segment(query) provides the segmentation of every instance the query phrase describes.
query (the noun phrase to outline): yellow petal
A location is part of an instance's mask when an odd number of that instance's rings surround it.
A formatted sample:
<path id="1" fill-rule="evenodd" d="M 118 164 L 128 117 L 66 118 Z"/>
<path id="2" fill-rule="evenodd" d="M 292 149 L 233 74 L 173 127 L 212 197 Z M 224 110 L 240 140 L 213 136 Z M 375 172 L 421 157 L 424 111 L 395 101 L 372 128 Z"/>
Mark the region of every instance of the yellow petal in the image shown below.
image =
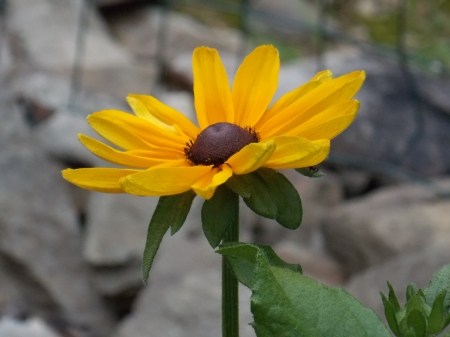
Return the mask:
<path id="1" fill-rule="evenodd" d="M 269 105 L 277 88 L 280 63 L 277 49 L 270 45 L 258 47 L 250 54 L 246 57 L 237 72 L 233 83 L 232 92 L 233 101 L 236 119 L 236 124 L 243 127 L 248 126 L 254 126 L 264 113 Z"/>
<path id="2" fill-rule="evenodd" d="M 164 125 L 171 126 L 178 125 L 187 136 L 193 139 L 200 133 L 199 128 L 192 123 L 185 115 L 159 101 L 154 97 L 146 95 L 129 94 L 127 98 L 128 103 L 129 103 L 136 115 L 147 120 L 152 121 L 155 119 Z"/>
<path id="3" fill-rule="evenodd" d="M 184 166 L 180 167 L 154 167 L 144 171 L 125 177 L 119 181 L 125 192 L 130 194 L 144 196 L 164 196 L 177 194 L 185 192 L 189 190 L 193 184 L 202 179 L 212 168 L 212 166 Z"/>
<path id="4" fill-rule="evenodd" d="M 338 135 L 348 127 L 352 123 L 356 116 L 360 105 L 358 101 L 354 100 L 352 101 L 346 102 L 334 105 L 323 112 L 310 119 L 306 122 L 302 124 L 297 128 L 288 133 L 294 135 L 311 140 L 324 139 L 332 139 Z"/>
<path id="5" fill-rule="evenodd" d="M 140 153 L 133 153 L 132 151 L 126 152 L 119 151 L 97 140 L 79 133 L 78 137 L 81 143 L 92 153 L 105 160 L 115 164 L 129 167 L 142 168 L 147 168 L 158 165 L 170 160 L 176 160 L 184 158 L 184 154 L 178 151 L 170 149 L 159 149 L 143 151 L 141 149 Z"/>
<path id="6" fill-rule="evenodd" d="M 178 135 L 171 132 L 166 131 L 146 120 L 124 112 L 113 110 L 103 110 L 105 111 L 96 112 L 88 116 L 87 120 L 93 129 L 104 138 L 124 149 L 139 149 L 157 146 L 176 149 L 182 151 L 189 138 Z"/>
<path id="7" fill-rule="evenodd" d="M 119 183 L 120 178 L 140 172 L 139 170 L 122 169 L 112 168 L 83 168 L 81 169 L 68 169 L 61 171 L 64 179 L 82 188 L 95 191 L 109 193 L 124 193 L 124 192 Z"/>
<path id="8" fill-rule="evenodd" d="M 233 172 L 228 165 L 223 165 L 219 168 L 214 168 L 200 180 L 191 186 L 195 193 L 201 197 L 208 200 L 212 197 L 215 191 L 218 186 L 224 183 L 232 176 Z"/>
<path id="9" fill-rule="evenodd" d="M 252 143 L 248 145 L 243 148 L 237 153 L 230 157 L 224 165 L 228 164 L 230 166 L 234 173 L 239 175 L 249 173 L 256 170 L 265 164 L 275 150 L 276 145 L 274 141 L 270 140 L 269 141 L 258 143 Z"/>
<path id="10" fill-rule="evenodd" d="M 257 129 L 261 128 L 264 124 L 280 111 L 284 109 L 312 90 L 316 88 L 320 85 L 332 79 L 332 74 L 330 70 L 325 70 L 318 73 L 307 83 L 291 91 L 284 95 L 278 100 L 266 111 L 262 117 L 258 122 L 255 127 Z"/>
<path id="11" fill-rule="evenodd" d="M 137 116 L 153 124 L 164 131 L 174 133 L 172 134 L 177 134 L 176 130 L 173 126 L 173 124 L 167 124 L 163 122 L 151 113 L 150 112 L 142 101 L 136 98 L 129 95 L 126 99 L 136 116 Z"/>
<path id="12" fill-rule="evenodd" d="M 328 155 L 330 144 L 329 140 L 324 140 L 310 141 L 306 139 L 298 137 L 279 136 L 274 138 L 273 140 L 276 144 L 276 149 L 271 158 L 266 162 L 264 166 L 276 169 L 298 168 L 312 166 L 316 165 L 325 160 Z"/>
<path id="13" fill-rule="evenodd" d="M 208 126 L 220 122 L 227 122 L 234 123 L 234 112 L 230 88 L 226 72 L 217 50 L 205 47 L 199 47 L 194 50 L 192 62 L 193 66 L 194 84 L 194 95 L 195 107 L 200 128 L 204 129 Z"/>
<path id="14" fill-rule="evenodd" d="M 138 137 L 127 129 L 122 127 L 115 123 L 108 120 L 103 119 L 105 118 L 100 118 L 94 114 L 87 116 L 88 123 L 100 136 L 121 148 L 126 150 L 133 149 L 148 149 L 152 146 L 146 142 Z"/>
<path id="15" fill-rule="evenodd" d="M 278 135 L 283 135 L 309 119 L 322 112 L 333 105 L 350 100 L 357 92 L 365 80 L 365 73 L 361 71 L 356 71 L 351 73 L 326 82 L 311 91 L 278 113 L 266 123 L 261 128 L 257 129 L 263 139 Z"/>

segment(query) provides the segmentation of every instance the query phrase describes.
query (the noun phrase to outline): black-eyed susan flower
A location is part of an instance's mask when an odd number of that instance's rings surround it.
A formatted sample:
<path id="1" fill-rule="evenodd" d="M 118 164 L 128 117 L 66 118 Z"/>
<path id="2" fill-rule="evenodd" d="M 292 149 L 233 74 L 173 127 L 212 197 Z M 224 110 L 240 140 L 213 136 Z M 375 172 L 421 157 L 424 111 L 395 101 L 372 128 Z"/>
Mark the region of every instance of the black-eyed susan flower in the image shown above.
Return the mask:
<path id="1" fill-rule="evenodd" d="M 114 110 L 106 110 L 94 113 L 87 118 L 90 125 L 100 136 L 117 146 L 120 150 L 84 135 L 79 135 L 79 139 L 91 152 L 105 160 L 126 168 L 96 168 L 68 169 L 63 171 L 64 178 L 74 184 L 90 190 L 113 193 L 126 193 L 143 196 L 165 196 L 179 194 L 192 189 L 198 195 L 209 200 L 219 185 L 223 184 L 233 175 L 243 175 L 264 167 L 278 169 L 301 168 L 317 165 L 328 156 L 331 140 L 348 127 L 355 117 L 359 108 L 359 102 L 352 99 L 361 86 L 365 78 L 365 73 L 359 70 L 334 79 L 330 71 L 322 71 L 305 84 L 286 94 L 270 106 L 271 101 L 276 91 L 280 66 L 278 52 L 273 46 L 260 46 L 244 59 L 236 74 L 233 84 L 230 88 L 225 69 L 216 50 L 204 47 L 196 48 L 193 54 L 194 94 L 198 126 L 194 124 L 181 113 L 150 96 L 140 95 L 128 95 L 127 100 L 136 115 Z"/>

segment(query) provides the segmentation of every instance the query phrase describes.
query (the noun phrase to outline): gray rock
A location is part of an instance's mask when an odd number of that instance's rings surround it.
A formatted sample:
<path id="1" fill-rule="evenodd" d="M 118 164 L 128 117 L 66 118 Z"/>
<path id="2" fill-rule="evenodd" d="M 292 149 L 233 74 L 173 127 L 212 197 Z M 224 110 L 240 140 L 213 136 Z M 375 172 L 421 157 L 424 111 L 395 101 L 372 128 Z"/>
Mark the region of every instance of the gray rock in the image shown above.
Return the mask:
<path id="1" fill-rule="evenodd" d="M 131 92 L 148 92 L 153 86 L 157 76 L 156 66 L 148 63 L 144 69 L 135 63 L 132 54 L 115 42 L 108 33 L 108 29 L 91 6 L 83 6 L 89 2 L 79 0 L 75 1 L 67 0 L 37 0 L 30 3 L 25 0 L 19 0 L 9 3 L 7 15 L 9 33 L 17 37 L 20 42 L 20 49 L 24 55 L 21 67 L 26 69 L 35 68 L 66 76 L 70 75 L 75 65 L 76 48 L 81 48 L 82 52 L 80 60 L 81 70 L 81 85 L 84 87 L 101 89 L 114 94 L 118 97 L 124 97 Z M 83 43 L 81 47 L 76 46 L 78 28 L 81 10 L 87 11 L 86 22 L 80 24 L 84 27 Z"/>
<path id="2" fill-rule="evenodd" d="M 221 262 L 220 256 L 213 251 L 204 238 L 188 239 L 181 232 L 172 237 L 165 237 L 159 251 L 150 276 L 148 287 L 140 294 L 132 312 L 119 326 L 115 336 L 122 337 L 150 336 L 156 333 L 160 337 L 173 337 L 177 336 L 190 337 L 207 337 L 220 335 L 221 327 L 221 315 L 220 311 L 221 303 L 221 282 L 220 278 Z M 250 292 L 245 288 L 240 288 L 241 336 L 254 336 L 253 329 L 247 324 L 253 321 L 249 310 Z"/>
<path id="3" fill-rule="evenodd" d="M 156 56 L 161 53 L 165 62 L 182 53 L 191 53 L 196 47 L 204 45 L 211 47 L 217 48 L 221 51 L 225 51 L 233 53 L 238 52 L 241 45 L 241 38 L 240 33 L 236 30 L 228 28 L 221 28 L 213 27 L 203 24 L 184 14 L 171 11 L 166 13 L 162 9 L 149 6 L 144 8 L 139 8 L 133 11 L 123 12 L 110 20 L 113 30 L 120 40 L 131 50 L 137 55 L 149 57 Z M 158 40 L 159 34 L 164 34 L 164 44 L 160 45 Z M 160 22 L 164 20 L 163 26 Z M 161 28 L 164 32 L 159 32 Z"/>
<path id="4" fill-rule="evenodd" d="M 84 327 L 105 335 L 111 328 L 113 321 L 98 294 L 92 286 L 88 267 L 81 257 L 81 235 L 76 213 L 68 194 L 66 183 L 62 180 L 59 167 L 40 154 L 31 142 L 24 142 L 18 146 L 3 144 L 0 156 L 0 165 L 3 177 L 0 181 L 0 263 L 3 277 L 0 287 L 7 303 L 24 302 L 37 314 L 46 317 L 61 316 L 76 325 Z"/>
<path id="5" fill-rule="evenodd" d="M 100 138 L 87 123 L 85 118 L 69 112 L 57 111 L 50 117 L 38 124 L 33 130 L 33 139 L 38 147 L 49 156 L 62 162 L 71 163 L 80 163 L 84 165 L 96 166 L 94 165 L 104 162 L 100 159 L 87 150 L 78 140 L 77 135 L 80 133 L 99 139 Z"/>
<path id="6" fill-rule="evenodd" d="M 97 266 L 111 266 L 124 264 L 128 261 L 136 258 L 141 259 L 146 238 L 146 234 L 149 221 L 157 203 L 158 198 L 144 197 L 139 197 L 123 194 L 92 193 L 88 204 L 87 213 L 87 228 L 86 239 L 84 249 L 84 257 L 90 263 Z"/>
<path id="7" fill-rule="evenodd" d="M 406 303 L 406 288 L 409 283 L 414 283 L 419 288 L 424 289 L 428 284 L 432 277 L 440 268 L 449 263 L 450 247 L 448 244 L 448 239 L 438 241 L 434 244 L 427 247 L 420 251 L 405 253 L 391 259 L 380 265 L 374 266 L 360 273 L 356 274 L 350 279 L 345 288 L 365 305 L 371 307 L 378 313 L 380 317 L 384 317 L 382 301 L 379 293 L 380 291 L 387 295 L 388 291 L 386 283 L 388 280 L 392 285 L 402 306 Z"/>
<path id="8" fill-rule="evenodd" d="M 142 287 L 141 264 L 149 223 L 159 198 L 97 193 L 91 193 L 87 205 L 86 214 L 87 220 L 86 225 L 87 229 L 84 247 L 84 258 L 94 267 L 93 274 L 96 287 L 100 293 L 110 298 L 119 298 L 125 294 L 129 296 L 134 295 Z M 183 228 L 183 232 L 188 232 L 190 236 L 197 237 L 202 235 L 200 216 L 200 210 L 202 203 L 201 198 L 196 198 Z"/>
<path id="9" fill-rule="evenodd" d="M 56 337 L 60 336 L 45 324 L 41 319 L 35 318 L 29 319 L 25 321 L 19 321 L 6 317 L 0 318 L 0 337 L 31 337 L 29 336 L 38 337 Z"/>
<path id="10" fill-rule="evenodd" d="M 248 19 L 251 32 L 256 32 L 260 35 L 274 36 L 276 38 L 295 43 L 306 39 L 307 34 L 304 33 L 315 28 L 318 15 L 317 9 L 307 1 L 301 0 L 280 0 L 275 2 L 270 0 L 254 0 L 249 3 L 249 10 L 250 14 Z"/>
<path id="11" fill-rule="evenodd" d="M 302 268 L 303 274 L 328 285 L 342 285 L 344 281 L 344 275 L 341 269 L 341 266 L 328 255 L 322 251 L 310 249 L 306 247 L 295 240 L 284 240 L 275 244 L 273 248 L 279 257 L 286 262 L 296 264 L 300 264 Z"/>
<path id="12" fill-rule="evenodd" d="M 15 98 L 19 98 L 28 102 L 33 102 L 42 106 L 55 112 L 70 113 L 84 118 L 92 112 L 107 109 L 114 109 L 130 111 L 125 101 L 125 95 L 118 98 L 104 92 L 98 91 L 79 90 L 73 101 L 70 101 L 71 86 L 70 81 L 66 78 L 42 71 L 21 72 L 16 76 L 10 84 L 11 90 L 11 95 Z"/>
<path id="13" fill-rule="evenodd" d="M 379 264 L 394 256 L 410 251 L 421 249 L 434 242 L 439 238 L 450 238 L 450 231 L 447 214 L 450 204 L 448 200 L 438 198 L 430 189 L 415 185 L 405 185 L 382 188 L 364 197 L 350 200 L 338 206 L 328 214 L 323 224 L 323 232 L 325 240 L 325 246 L 329 253 L 341 262 L 345 271 L 351 274 L 358 272 L 373 265 Z M 435 183 L 443 189 L 448 189 L 450 185 L 449 179 Z"/>

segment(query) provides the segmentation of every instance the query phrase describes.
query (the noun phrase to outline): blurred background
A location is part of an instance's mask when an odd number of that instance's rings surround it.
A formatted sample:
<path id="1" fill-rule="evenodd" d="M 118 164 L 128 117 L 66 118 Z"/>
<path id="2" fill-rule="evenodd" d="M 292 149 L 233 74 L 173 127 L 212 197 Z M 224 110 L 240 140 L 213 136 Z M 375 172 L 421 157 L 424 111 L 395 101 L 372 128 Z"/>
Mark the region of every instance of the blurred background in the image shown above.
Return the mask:
<path id="1" fill-rule="evenodd" d="M 299 190 L 304 206 L 304 222 L 298 230 L 290 231 L 269 220 L 251 214 L 242 203 L 241 220 L 242 241 L 270 244 L 284 260 L 301 264 L 305 273 L 327 284 L 342 286 L 382 315 L 379 291 L 387 292 L 386 281 L 390 280 L 401 295 L 410 280 L 424 288 L 435 271 L 450 261 L 450 36 L 450 0 L 152 0 L 0 0 L 0 337 L 22 336 L 41 337 L 203 337 L 220 336 L 220 259 L 207 244 L 200 227 L 201 201 L 197 200 L 183 229 L 173 237 L 164 238 L 146 288 L 141 284 L 140 267 L 147 226 L 158 199 L 93 193 L 71 186 L 61 178 L 60 169 L 106 165 L 78 144 L 77 133 L 95 136 L 84 119 L 90 112 L 112 108 L 129 111 L 124 99 L 128 93 L 149 93 L 194 119 L 191 62 L 193 48 L 202 45 L 218 48 L 231 80 L 243 57 L 257 45 L 271 43 L 279 49 L 282 63 L 276 98 L 309 80 L 318 70 L 331 69 L 336 76 L 358 69 L 367 71 L 367 80 L 357 97 L 361 102 L 360 113 L 351 127 L 333 141 L 329 159 L 319 166 L 326 176 L 314 180 L 290 171 L 284 172 Z M 241 288 L 241 336 L 253 336 L 248 290 Z"/>

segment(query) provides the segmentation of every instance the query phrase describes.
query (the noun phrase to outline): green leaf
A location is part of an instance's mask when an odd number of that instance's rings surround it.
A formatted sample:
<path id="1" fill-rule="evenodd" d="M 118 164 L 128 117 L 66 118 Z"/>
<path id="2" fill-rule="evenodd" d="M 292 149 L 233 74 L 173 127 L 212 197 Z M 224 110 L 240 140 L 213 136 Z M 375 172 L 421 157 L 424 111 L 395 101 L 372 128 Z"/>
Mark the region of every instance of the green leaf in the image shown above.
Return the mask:
<path id="1" fill-rule="evenodd" d="M 380 293 L 383 303 L 385 309 L 384 312 L 390 328 L 392 332 L 393 332 L 395 336 L 400 337 L 401 335 L 399 328 L 398 321 L 397 323 L 396 311 L 392 303 L 387 299 L 383 293 Z"/>
<path id="2" fill-rule="evenodd" d="M 227 243 L 220 246 L 220 247 L 216 252 L 225 256 L 227 260 L 230 264 L 238 280 L 243 284 L 250 288 L 253 282 L 253 274 L 257 253 L 260 252 L 264 255 L 270 265 L 292 270 L 293 272 L 302 273 L 301 266 L 298 264 L 290 264 L 279 258 L 270 246 L 258 244 L 240 243 Z"/>
<path id="3" fill-rule="evenodd" d="M 428 286 L 424 291 L 425 296 L 427 304 L 431 307 L 434 302 L 436 297 L 444 290 L 446 290 L 447 294 L 450 294 L 450 264 L 441 268 L 433 277 Z M 444 303 L 444 310 L 447 311 L 450 309 L 450 296 L 446 296 Z"/>
<path id="4" fill-rule="evenodd" d="M 203 230 L 208 241 L 213 248 L 216 248 L 222 240 L 228 228 L 237 221 L 239 204 L 239 196 L 229 189 L 224 185 L 220 185 L 216 190 L 212 198 L 204 202 L 201 213 L 202 223 Z"/>
<path id="5" fill-rule="evenodd" d="M 295 188 L 285 176 L 272 169 L 266 168 L 259 168 L 256 172 L 267 184 L 271 188 L 272 197 L 276 204 L 276 221 L 284 227 L 290 229 L 295 229 L 299 227 L 301 223 L 303 214 L 300 196 Z"/>
<path id="6" fill-rule="evenodd" d="M 444 318 L 444 300 L 446 295 L 446 291 L 444 289 L 436 298 L 433 304 L 431 312 L 428 318 L 428 328 L 427 332 L 430 334 L 436 334 L 440 332 L 443 328 Z"/>
<path id="7" fill-rule="evenodd" d="M 246 205 L 256 213 L 267 218 L 275 219 L 277 214 L 276 203 L 272 196 L 272 192 L 268 184 L 255 172 L 243 175 L 234 175 L 225 183 L 229 188 L 236 193 L 242 196 Z"/>
<path id="8" fill-rule="evenodd" d="M 370 309 L 366 308 L 352 296 L 340 288 L 328 287 L 289 269 L 271 266 L 262 250 L 258 249 L 254 266 L 254 274 L 251 286 L 252 293 L 251 302 L 251 309 L 255 320 L 252 324 L 258 337 L 312 336 L 317 337 L 347 337 L 351 336 L 366 337 L 391 337 L 390 333 L 375 313 Z"/>
<path id="9" fill-rule="evenodd" d="M 406 298 L 408 302 L 418 291 L 417 287 L 412 283 L 411 283 L 407 286 L 406 293 Z"/>
<path id="10" fill-rule="evenodd" d="M 450 314 L 446 314 L 448 315 L 444 318 L 442 326 L 442 330 L 444 330 L 450 323 Z"/>
<path id="11" fill-rule="evenodd" d="M 404 337 L 417 337 L 413 329 L 411 328 L 410 328 L 405 332 Z"/>
<path id="12" fill-rule="evenodd" d="M 416 337 L 425 337 L 426 332 L 427 328 L 427 323 L 425 317 L 422 312 L 418 309 L 415 308 L 411 310 L 407 316 L 407 326 L 410 328 L 414 330 L 415 334 Z"/>
<path id="13" fill-rule="evenodd" d="M 313 167 L 299 168 L 295 169 L 297 172 L 305 176 L 312 178 L 318 178 L 323 176 L 324 174 L 320 171 L 319 170 L 317 166 L 311 166 Z"/>
<path id="14" fill-rule="evenodd" d="M 237 194 L 243 197 L 244 198 L 249 198 L 254 191 L 252 189 L 251 181 L 251 177 L 247 177 L 247 173 L 246 175 L 234 175 L 227 180 L 225 184 L 230 189 Z"/>
<path id="15" fill-rule="evenodd" d="M 389 295 L 389 301 L 392 305 L 396 313 L 401 310 L 401 308 L 398 299 L 392 286 L 388 281 L 387 283 L 389 291 L 388 297 Z"/>
<path id="16" fill-rule="evenodd" d="M 144 284 L 146 284 L 153 261 L 164 235 L 171 226 L 177 230 L 180 228 L 185 221 L 190 209 L 192 201 L 192 191 L 189 191 L 184 193 L 171 196 L 165 196 L 160 198 L 149 225 L 148 229 L 146 242 L 143 256 L 142 269 L 142 275 Z"/>
<path id="17" fill-rule="evenodd" d="M 186 192 L 178 195 L 179 197 L 173 199 L 172 210 L 179 210 L 181 216 L 173 221 L 171 225 L 171 235 L 173 235 L 179 231 L 184 223 L 192 205 L 192 203 L 196 195 L 195 191 L 190 190 Z M 183 212 L 186 212 L 186 217 L 185 215 L 183 219 Z"/>

